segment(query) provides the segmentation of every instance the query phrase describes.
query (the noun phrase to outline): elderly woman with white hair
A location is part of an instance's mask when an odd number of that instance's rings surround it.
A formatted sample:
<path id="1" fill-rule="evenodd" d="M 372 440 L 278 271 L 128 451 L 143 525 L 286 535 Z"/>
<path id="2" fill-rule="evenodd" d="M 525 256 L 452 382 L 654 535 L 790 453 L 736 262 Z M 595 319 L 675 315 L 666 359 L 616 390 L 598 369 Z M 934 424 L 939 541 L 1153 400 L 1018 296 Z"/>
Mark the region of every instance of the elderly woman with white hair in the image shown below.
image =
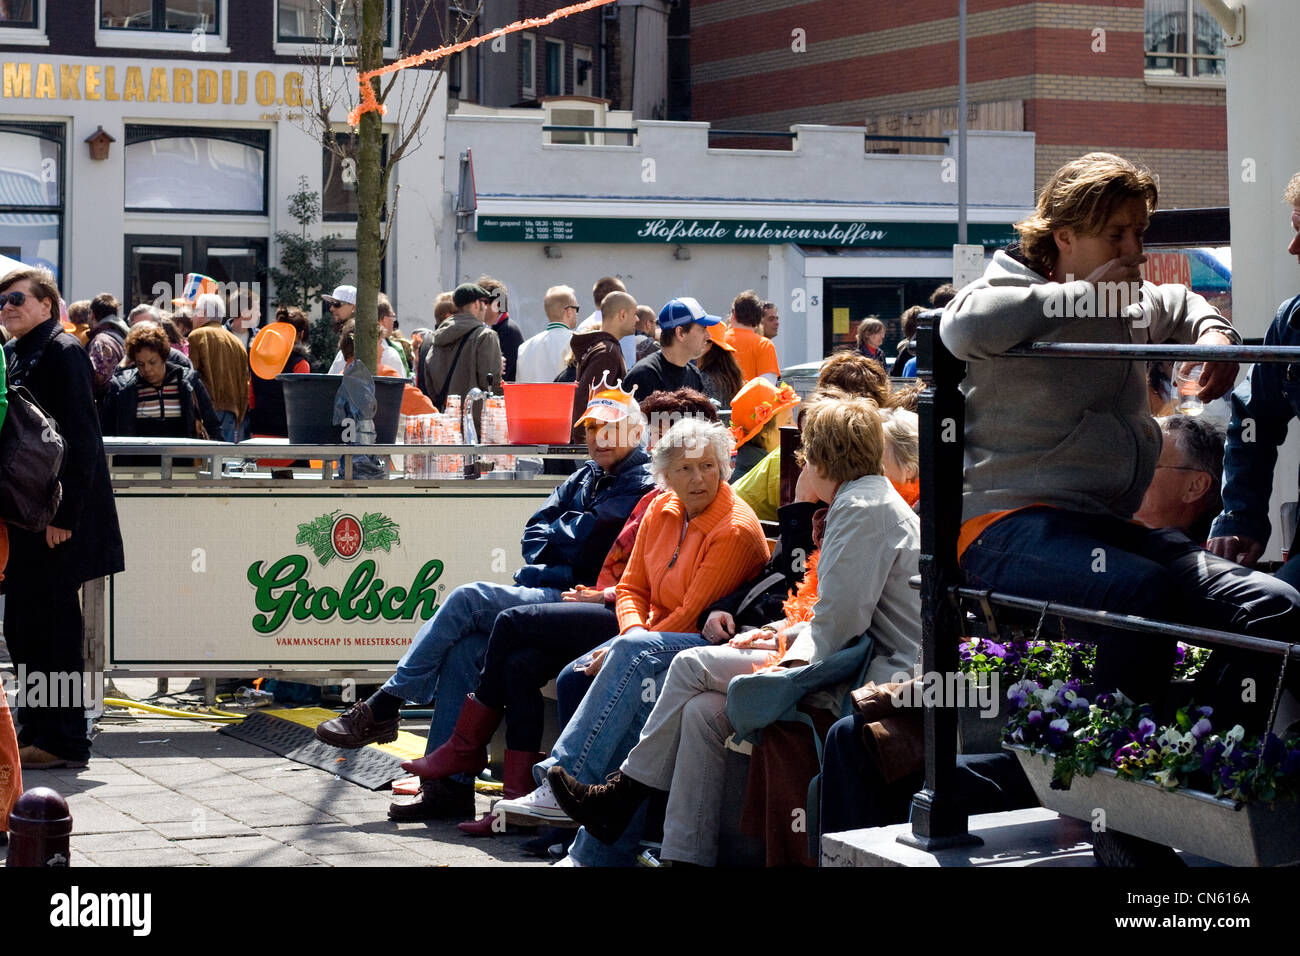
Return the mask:
<path id="1" fill-rule="evenodd" d="M 706 866 L 717 862 L 724 752 L 721 744 L 732 731 L 724 709 L 730 679 L 771 664 L 784 668 L 824 661 L 868 633 L 875 644 L 866 678 L 882 683 L 913 665 L 920 647 L 920 601 L 907 582 L 916 571 L 919 552 L 919 520 L 881 473 L 884 439 L 879 410 L 869 399 L 828 394 L 807 407 L 803 428 L 805 474 L 820 499 L 831 502 L 819 555 L 815 605 L 810 620 L 737 635 L 726 645 L 690 649 L 676 656 L 639 741 L 607 784 L 585 785 L 555 766 L 547 775 L 556 802 L 603 843 L 615 843 L 644 802 L 656 791 L 668 791 L 662 857 L 672 861 Z M 837 690 L 809 694 L 804 705 L 837 711 L 843 694 Z"/>
<path id="2" fill-rule="evenodd" d="M 650 471 L 662 493 L 650 503 L 638 529 L 627 567 L 615 588 L 616 599 L 613 613 L 600 604 L 566 603 L 511 609 L 497 616 L 475 699 L 494 713 L 491 720 L 476 720 L 472 733 L 461 725 L 446 744 L 422 759 L 403 765 L 426 778 L 479 772 L 487 763 L 486 745 L 502 718 L 507 718 L 507 752 L 531 754 L 527 768 L 546 757 L 540 752 L 543 706 L 539 689 L 565 662 L 618 634 L 634 639 L 644 635 L 656 643 L 679 632 L 696 632 L 696 620 L 704 609 L 748 578 L 767 558 L 767 546 L 756 515 L 726 484 L 732 441 L 724 426 L 694 418 L 679 421 L 654 445 Z M 528 781 L 507 780 L 508 797 L 521 797 Z M 606 648 L 593 651 L 591 669 L 598 670 Z M 473 833 L 491 833 L 491 824 L 480 821 Z M 692 644 L 700 640 L 697 633 L 689 634 Z"/>

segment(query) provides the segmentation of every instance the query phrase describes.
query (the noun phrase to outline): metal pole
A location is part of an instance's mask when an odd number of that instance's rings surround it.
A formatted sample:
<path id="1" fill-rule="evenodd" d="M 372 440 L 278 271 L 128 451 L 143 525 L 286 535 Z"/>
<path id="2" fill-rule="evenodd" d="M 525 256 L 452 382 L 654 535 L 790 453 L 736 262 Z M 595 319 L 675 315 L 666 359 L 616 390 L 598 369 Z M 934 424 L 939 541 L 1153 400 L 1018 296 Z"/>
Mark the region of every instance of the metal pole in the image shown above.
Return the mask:
<path id="1" fill-rule="evenodd" d="M 959 54 L 958 147 L 958 219 L 957 242 L 963 245 L 968 242 L 967 221 L 967 0 L 959 0 Z"/>

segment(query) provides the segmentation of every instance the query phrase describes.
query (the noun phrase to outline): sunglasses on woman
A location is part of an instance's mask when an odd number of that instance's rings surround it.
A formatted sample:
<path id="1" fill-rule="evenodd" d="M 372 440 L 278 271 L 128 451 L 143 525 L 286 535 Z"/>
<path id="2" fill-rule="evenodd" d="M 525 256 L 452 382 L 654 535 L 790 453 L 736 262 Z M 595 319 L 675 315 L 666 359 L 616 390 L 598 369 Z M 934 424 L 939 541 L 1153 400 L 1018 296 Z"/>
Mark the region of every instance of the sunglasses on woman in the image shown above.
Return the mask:
<path id="1" fill-rule="evenodd" d="M 13 291 L 6 293 L 0 293 L 0 309 L 6 303 L 11 304 L 16 307 L 22 307 L 28 296 L 26 293 L 19 291 Z"/>

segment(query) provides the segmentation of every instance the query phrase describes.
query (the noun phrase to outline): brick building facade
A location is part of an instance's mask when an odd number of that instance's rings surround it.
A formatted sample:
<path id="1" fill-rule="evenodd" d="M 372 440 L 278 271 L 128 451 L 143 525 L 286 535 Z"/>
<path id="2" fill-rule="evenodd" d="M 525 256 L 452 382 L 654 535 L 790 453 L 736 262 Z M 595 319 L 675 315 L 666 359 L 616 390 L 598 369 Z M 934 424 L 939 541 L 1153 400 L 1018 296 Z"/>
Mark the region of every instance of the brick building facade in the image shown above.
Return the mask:
<path id="1" fill-rule="evenodd" d="M 1227 204 L 1226 94 L 1222 77 L 1182 77 L 1151 69 L 1144 47 L 1149 24 L 1143 0 L 1028 2 L 1024 0 L 968 0 L 968 97 L 971 128 L 1026 130 L 1037 135 L 1036 176 L 1039 186 L 1064 160 L 1101 147 L 1147 165 L 1161 176 L 1161 207 L 1217 206 Z M 868 0 L 690 0 L 691 118 L 731 129 L 784 130 L 794 123 L 866 125 L 870 133 L 934 136 L 955 127 L 958 59 L 957 0 L 912 0 L 905 4 Z M 882 144 L 882 150 L 905 152 L 930 148 L 916 144 Z"/>

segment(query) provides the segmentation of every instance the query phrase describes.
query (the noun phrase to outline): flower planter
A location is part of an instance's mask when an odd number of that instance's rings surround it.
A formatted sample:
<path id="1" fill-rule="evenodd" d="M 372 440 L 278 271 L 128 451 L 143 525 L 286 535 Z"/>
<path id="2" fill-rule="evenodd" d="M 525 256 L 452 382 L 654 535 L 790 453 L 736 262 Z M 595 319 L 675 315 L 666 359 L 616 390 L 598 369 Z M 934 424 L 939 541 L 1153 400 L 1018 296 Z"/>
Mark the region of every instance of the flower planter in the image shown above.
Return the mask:
<path id="1" fill-rule="evenodd" d="M 957 706 L 958 749 L 960 754 L 993 754 L 1002 752 L 1002 732 L 1007 723 L 1005 691 L 1000 682 L 990 690 L 990 674 L 982 673 L 977 676 L 980 698 L 973 698 L 974 688 L 967 688 L 967 701 L 982 699 L 988 695 L 996 709 L 993 714 L 986 714 L 985 709 L 973 703 Z"/>
<path id="2" fill-rule="evenodd" d="M 314 374 L 280 374 L 276 379 L 283 384 L 288 436 L 290 443 L 303 444 L 342 444 L 341 426 L 332 424 L 335 398 L 342 382 L 343 375 Z M 405 379 L 392 376 L 377 376 L 373 379 L 376 393 L 377 407 L 374 420 L 377 444 L 395 444 Z"/>
<path id="3" fill-rule="evenodd" d="M 1075 775 L 1068 790 L 1050 789 L 1054 760 L 1020 747 L 1007 747 L 1015 753 L 1042 806 L 1062 814 L 1093 823 L 1096 809 L 1104 810 L 1106 828 L 1186 851 L 1231 866 L 1273 866 L 1300 863 L 1300 803 L 1281 802 L 1275 806 L 1250 804 L 1237 808 L 1235 804 L 1199 791 L 1181 790 L 1169 791 L 1152 782 L 1123 780 L 1112 770 L 1099 770 L 1089 777 Z"/>
<path id="4" fill-rule="evenodd" d="M 983 716 L 983 711 L 978 707 L 964 706 L 958 708 L 958 745 L 960 754 L 993 754 L 1002 752 L 1002 733 L 1007 721 L 1001 703 L 996 713 L 990 716 Z"/>

